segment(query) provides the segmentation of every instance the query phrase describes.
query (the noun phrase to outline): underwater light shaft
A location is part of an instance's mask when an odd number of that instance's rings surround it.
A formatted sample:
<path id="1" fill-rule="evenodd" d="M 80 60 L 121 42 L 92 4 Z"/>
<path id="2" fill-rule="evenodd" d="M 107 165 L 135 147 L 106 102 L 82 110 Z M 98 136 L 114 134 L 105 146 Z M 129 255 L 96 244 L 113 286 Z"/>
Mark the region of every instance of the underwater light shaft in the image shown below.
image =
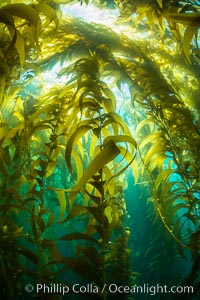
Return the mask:
<path id="1" fill-rule="evenodd" d="M 62 12 L 62 16 L 63 20 L 72 17 L 82 20 L 86 23 L 101 24 L 109 28 L 114 32 L 118 34 L 120 39 L 120 35 L 124 35 L 131 40 L 136 41 L 140 41 L 148 39 L 151 44 L 153 40 L 153 33 L 151 30 L 145 31 L 147 30 L 142 31 L 137 29 L 126 23 L 119 23 L 119 11 L 117 8 L 111 9 L 102 8 L 98 7 L 91 3 L 88 6 L 84 4 L 80 5 L 80 3 L 74 3 L 72 4 L 61 4 L 60 8 Z M 73 61 L 65 61 L 64 65 L 59 62 L 51 68 L 41 73 L 40 75 L 42 79 L 45 84 L 45 90 L 49 90 L 55 83 L 59 85 L 65 84 L 71 79 L 65 76 L 58 77 L 58 74 L 62 68 L 70 65 Z M 121 101 L 119 101 L 119 106 L 121 106 Z M 122 93 L 127 95 L 127 90 L 125 93 Z M 116 52 L 116 57 L 119 56 Z M 102 80 L 106 82 L 107 84 L 106 79 Z M 116 92 L 113 93 L 116 94 Z"/>
<path id="2" fill-rule="evenodd" d="M 63 18 L 66 18 L 70 16 L 78 18 L 82 20 L 87 23 L 101 24 L 106 26 L 112 29 L 115 33 L 120 34 L 126 35 L 128 38 L 136 40 L 141 39 L 145 39 L 149 37 L 151 37 L 152 33 L 151 31 L 139 31 L 126 23 L 123 23 L 119 22 L 119 15 L 120 17 L 119 11 L 117 8 L 113 9 L 109 9 L 98 7 L 92 4 L 91 2 L 89 6 L 88 6 L 84 4 L 81 5 L 78 3 L 74 4 L 64 5 L 60 5 L 61 10 L 63 14 Z"/>
<path id="3" fill-rule="evenodd" d="M 90 3 L 89 7 L 84 4 L 80 5 L 80 3 L 75 3 L 77 4 L 61 5 L 60 6 L 61 10 L 63 14 L 63 18 L 65 18 L 68 16 L 73 16 L 81 19 L 89 23 L 92 22 L 92 23 L 103 24 L 112 27 L 112 26 L 116 20 L 119 15 L 119 11 L 116 9 L 107 9 L 103 8 L 103 9 L 97 7 L 91 3 Z"/>

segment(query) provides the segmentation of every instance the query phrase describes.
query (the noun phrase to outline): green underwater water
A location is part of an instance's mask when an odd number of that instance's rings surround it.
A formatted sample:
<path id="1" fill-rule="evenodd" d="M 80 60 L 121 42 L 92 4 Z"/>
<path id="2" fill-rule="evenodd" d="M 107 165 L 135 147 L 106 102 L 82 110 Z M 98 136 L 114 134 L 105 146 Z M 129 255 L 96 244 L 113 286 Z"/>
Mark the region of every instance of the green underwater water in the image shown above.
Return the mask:
<path id="1" fill-rule="evenodd" d="M 135 5 L 129 1 L 89 3 L 85 1 L 88 6 L 77 3 L 71 5 L 66 1 L 35 1 L 31 4 L 18 1 L 4 1 L 0 6 L 1 40 L 0 67 L 0 299 L 18 300 L 29 299 L 76 299 L 128 300 L 139 299 L 198 299 L 200 287 L 200 180 L 200 144 L 199 99 L 200 92 L 199 43 L 199 4 L 184 3 L 152 0 L 152 5 Z M 193 293 L 183 292 L 183 287 L 192 287 Z M 169 290 L 172 286 L 180 289 L 175 293 Z M 162 292 L 166 286 L 168 293 Z"/>
<path id="2" fill-rule="evenodd" d="M 76 261 L 74 261 L 74 266 L 69 265 L 63 268 L 63 262 L 66 263 L 62 258 L 60 263 L 56 261 L 58 252 L 64 257 L 73 260 L 80 256 L 81 248 L 90 251 L 93 242 L 82 240 L 73 239 L 70 241 L 59 241 L 59 238 L 75 232 L 85 232 L 88 224 L 88 217 L 84 215 L 60 224 L 57 221 L 60 214 L 60 208 L 55 193 L 50 191 L 42 193 L 45 209 L 49 211 L 41 215 L 41 219 L 37 218 L 37 239 L 47 244 L 38 243 L 32 238 L 34 227 L 29 213 L 19 211 L 10 214 L 10 224 L 23 229 L 23 236 L 14 236 L 17 249 L 12 247 L 9 252 L 5 251 L 4 258 L 4 266 L 10 269 L 14 267 L 16 281 L 20 277 L 20 290 L 18 285 L 15 290 L 19 289 L 15 296 L 11 296 L 11 299 L 88 299 L 98 298 L 90 287 L 87 292 L 83 289 L 83 294 L 79 293 L 68 292 L 65 296 L 58 296 L 57 294 L 62 294 L 61 284 L 72 288 L 76 283 L 76 291 L 81 287 L 86 287 L 90 284 L 96 285 L 91 278 L 95 274 L 90 274 L 87 269 L 87 265 L 82 266 L 79 261 L 76 269 Z M 129 172 L 127 175 L 128 185 L 124 193 L 127 209 L 126 213 L 123 218 L 123 227 L 114 230 L 104 254 L 107 260 L 105 270 L 107 285 L 126 286 L 156 286 L 156 285 L 172 287 L 182 285 L 185 278 L 190 274 L 192 266 L 192 260 L 190 252 L 187 249 L 182 251 L 182 256 L 177 250 L 177 246 L 174 240 L 168 233 L 160 220 L 152 221 L 152 205 L 147 205 L 146 200 L 149 194 L 148 189 L 145 184 L 133 185 L 133 175 Z M 108 294 L 106 299 L 148 299 L 153 296 L 156 299 L 178 299 L 178 296 L 157 294 L 149 296 L 150 292 L 135 294 L 118 293 L 114 292 Z M 66 178 L 63 171 L 57 167 L 55 173 L 46 180 L 45 184 L 53 186 L 54 181 L 58 188 L 63 188 L 61 181 L 62 177 Z M 38 283 L 43 283 L 46 288 L 43 287 L 37 296 L 34 292 L 28 293 L 23 290 L 28 284 L 32 284 L 35 290 Z M 48 227 L 49 218 L 50 214 L 54 215 L 54 222 Z M 56 246 L 56 250 L 50 250 L 50 243 Z M 189 295 L 189 299 L 198 299 L 198 297 Z M 96 259 L 91 251 L 91 261 Z M 40 214 L 36 210 L 39 206 L 39 203 L 33 215 Z M 16 250 L 20 248 L 22 252 L 19 251 L 16 258 Z M 126 237 L 126 231 L 130 232 L 129 238 Z M 39 275 L 42 270 L 44 278 Z M 38 222 L 40 225 L 40 233 L 38 229 Z M 25 275 L 19 276 L 21 271 Z M 5 249 L 9 247 L 4 243 Z M 81 198 L 77 201 L 81 204 Z M 42 226 L 46 229 L 42 232 Z M 54 254 L 56 258 L 54 262 Z M 4 292 L 4 285 L 2 291 Z"/>

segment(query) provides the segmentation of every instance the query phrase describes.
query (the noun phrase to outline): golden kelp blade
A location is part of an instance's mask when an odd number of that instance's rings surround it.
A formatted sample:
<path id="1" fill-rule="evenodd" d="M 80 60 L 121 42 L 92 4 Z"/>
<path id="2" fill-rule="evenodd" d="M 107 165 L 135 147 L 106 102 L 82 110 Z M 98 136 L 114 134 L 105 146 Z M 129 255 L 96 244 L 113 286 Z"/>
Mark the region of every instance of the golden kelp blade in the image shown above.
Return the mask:
<path id="1" fill-rule="evenodd" d="M 34 8 L 39 12 L 43 13 L 46 17 L 47 19 L 45 23 L 41 25 L 45 26 L 43 27 L 46 28 L 53 20 L 55 23 L 57 29 L 58 23 L 58 19 L 57 15 L 55 11 L 52 7 L 48 5 L 43 3 L 40 3 L 38 4 L 33 5 L 33 9 Z"/>
<path id="2" fill-rule="evenodd" d="M 200 27 L 200 14 L 198 13 L 170 13 L 169 16 L 169 18 L 185 25 L 191 26 L 195 26 Z"/>
<path id="3" fill-rule="evenodd" d="M 185 56 L 188 63 L 191 63 L 190 46 L 192 40 L 195 35 L 196 33 L 197 35 L 198 29 L 199 28 L 189 25 L 186 29 L 184 34 L 183 45 L 183 52 Z M 200 20 L 199 21 L 200 23 Z"/>
<path id="4" fill-rule="evenodd" d="M 87 132 L 93 128 L 89 125 L 80 125 L 71 136 L 68 141 L 66 147 L 65 154 L 65 158 L 67 166 L 70 172 L 72 172 L 71 158 L 71 154 L 72 152 L 73 146 L 76 142 L 79 139 Z"/>
<path id="5" fill-rule="evenodd" d="M 120 152 L 118 148 L 112 140 L 108 142 L 100 153 L 96 155 L 85 171 L 83 175 L 79 181 L 75 186 L 73 189 L 75 190 L 79 190 L 89 179 L 99 171 L 108 163 L 114 159 Z"/>
<path id="6" fill-rule="evenodd" d="M 35 9 L 28 5 L 20 3 L 16 3 L 18 4 L 11 4 L 6 6 L 1 9 L 15 16 L 17 16 L 23 19 L 26 19 L 33 27 L 35 42 L 37 43 L 39 37 L 40 27 L 40 21 L 38 12 Z"/>
<path id="7" fill-rule="evenodd" d="M 64 191 L 60 190 L 61 191 L 56 190 L 55 192 L 56 192 L 59 202 L 60 215 L 58 220 L 59 222 L 62 221 L 63 218 L 66 212 L 67 202 L 66 196 Z"/>

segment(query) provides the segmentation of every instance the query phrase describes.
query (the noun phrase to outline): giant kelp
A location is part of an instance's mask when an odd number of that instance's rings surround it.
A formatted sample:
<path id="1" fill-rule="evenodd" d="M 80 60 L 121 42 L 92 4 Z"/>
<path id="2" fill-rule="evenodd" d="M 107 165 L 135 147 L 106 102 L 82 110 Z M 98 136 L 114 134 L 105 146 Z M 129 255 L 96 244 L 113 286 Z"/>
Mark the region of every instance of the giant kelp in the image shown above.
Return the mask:
<path id="1" fill-rule="evenodd" d="M 193 266 L 183 281 L 177 277 L 181 274 L 175 274 L 177 282 L 195 286 L 198 291 L 199 239 L 199 108 L 198 100 L 199 84 L 198 32 L 199 9 L 196 5 L 164 1 L 140 2 L 118 2 L 121 14 L 117 22 L 118 27 L 122 21 L 134 32 L 132 36 L 115 32 L 106 26 L 88 23 L 72 17 L 62 18 L 61 5 L 68 1 L 41 1 L 31 4 L 3 3 L 0 10 L 1 34 L 1 73 L 0 77 L 1 99 L 0 155 L 1 221 L 1 271 L 2 295 L 14 299 L 18 296 L 23 297 L 23 287 L 27 281 L 48 283 L 66 279 L 71 269 L 76 275 L 75 280 L 82 278 L 101 287 L 106 283 L 135 284 L 140 281 L 138 271 L 144 272 L 144 268 L 135 269 L 134 262 L 143 258 L 147 263 L 145 280 L 149 280 L 153 272 L 159 272 L 164 266 L 166 273 L 168 264 L 173 264 L 177 255 L 192 255 Z M 129 166 L 136 185 L 148 180 L 148 195 L 143 206 L 150 226 L 157 236 L 146 251 L 137 252 L 138 237 L 134 237 L 134 249 L 128 244 L 129 232 L 123 186 L 118 182 Z M 59 64 L 58 79 L 62 79 L 62 84 L 53 84 L 48 90 L 41 75 Z M 173 244 L 174 254 L 165 266 L 159 264 L 160 258 Z M 135 35 L 133 23 L 141 35 L 151 29 L 152 43 Z M 160 254 L 156 252 L 161 240 L 163 249 Z M 183 87 L 186 80 L 190 93 Z M 37 77 L 38 90 L 30 86 L 36 84 Z M 99 293 L 105 300 L 109 295 Z M 161 228 L 166 230 L 164 234 L 159 233 Z M 116 279 L 116 272 L 122 275 Z M 122 104 L 119 95 L 124 99 Z M 122 108 L 125 114 L 119 113 Z M 64 279 L 59 278 L 61 272 Z"/>

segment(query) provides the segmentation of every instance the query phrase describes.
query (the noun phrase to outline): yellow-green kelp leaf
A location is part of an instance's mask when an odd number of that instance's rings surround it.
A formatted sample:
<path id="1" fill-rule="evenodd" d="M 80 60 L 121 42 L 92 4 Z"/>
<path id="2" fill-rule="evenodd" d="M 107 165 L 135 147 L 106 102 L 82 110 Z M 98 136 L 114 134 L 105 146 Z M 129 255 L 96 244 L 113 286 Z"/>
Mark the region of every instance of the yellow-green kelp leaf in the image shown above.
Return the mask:
<path id="1" fill-rule="evenodd" d="M 109 205 L 105 208 L 104 213 L 104 217 L 105 215 L 107 219 L 109 224 L 111 224 L 114 217 L 113 209 L 111 205 L 110 207 Z"/>
<path id="2" fill-rule="evenodd" d="M 154 143 L 161 139 L 163 137 L 163 133 L 161 132 L 155 132 L 153 133 L 152 133 L 148 135 L 145 137 L 144 138 L 140 144 L 140 149 L 141 149 L 149 143 Z"/>
<path id="3" fill-rule="evenodd" d="M 5 137 L 6 139 L 10 139 L 16 136 L 16 134 L 22 130 L 23 128 L 24 130 L 24 124 L 21 123 L 21 124 L 15 127 L 10 129 L 7 133 Z"/>
<path id="4" fill-rule="evenodd" d="M 60 221 L 62 220 L 65 214 L 66 210 L 66 203 L 67 205 L 66 199 L 65 192 L 61 190 L 57 190 L 54 192 L 56 192 L 59 202 L 60 213 L 59 220 Z"/>
<path id="5" fill-rule="evenodd" d="M 18 3 L 14 4 L 10 4 L 6 6 L 3 7 L 2 10 L 10 13 L 11 14 L 19 17 L 25 19 L 35 26 L 37 26 L 39 19 L 38 13 L 37 13 L 35 9 L 34 10 L 31 6 L 21 3 Z"/>
<path id="6" fill-rule="evenodd" d="M 129 128 L 122 118 L 116 113 L 115 112 L 111 112 L 107 114 L 108 117 L 111 124 L 113 122 L 118 124 L 121 128 L 124 134 L 128 136 L 129 135 L 131 135 L 130 129 Z"/>
<path id="7" fill-rule="evenodd" d="M 79 181 L 82 176 L 83 172 L 83 164 L 81 159 L 76 150 L 73 150 L 72 153 L 72 157 L 74 160 L 76 168 L 77 181 Z"/>
<path id="8" fill-rule="evenodd" d="M 6 84 L 6 73 L 3 73 L 2 75 L 2 67 L 0 62 L 0 105 L 2 106 L 4 96 L 4 92 Z"/>
<path id="9" fill-rule="evenodd" d="M 174 173 L 174 171 L 170 169 L 164 169 L 166 170 L 162 170 L 158 175 L 155 181 L 155 185 L 156 189 L 158 189 L 161 183 L 161 182 L 165 182 L 163 183 L 166 184 L 166 181 L 169 179 L 170 175 Z"/>
<path id="10" fill-rule="evenodd" d="M 19 111 L 15 111 L 11 114 L 13 115 L 18 118 L 18 120 L 21 122 L 19 123 L 24 123 L 24 121 L 25 121 L 23 116 Z"/>
<path id="11" fill-rule="evenodd" d="M 34 8 L 39 12 L 43 13 L 46 17 L 47 19 L 45 23 L 42 25 L 46 28 L 52 21 L 54 21 L 57 28 L 58 24 L 58 18 L 54 9 L 48 5 L 43 3 L 39 3 L 41 4 L 37 4 L 33 5 L 33 9 Z"/>
<path id="12" fill-rule="evenodd" d="M 108 166 L 104 166 L 103 170 L 103 174 L 105 177 L 105 179 L 106 185 L 102 185 L 102 190 L 101 192 L 102 196 L 103 199 L 105 192 L 109 194 L 110 198 L 114 197 L 115 191 L 115 185 L 114 181 L 111 180 L 111 179 L 113 175 L 112 171 Z M 103 180 L 102 183 L 104 184 Z"/>
<path id="13" fill-rule="evenodd" d="M 97 243 L 98 245 L 98 241 L 94 238 L 86 234 L 78 232 L 72 232 L 74 233 L 70 233 L 58 239 L 61 240 L 67 241 L 74 240 L 86 240 Z"/>
<path id="14" fill-rule="evenodd" d="M 6 6 L 2 8 L 2 11 L 10 13 L 10 14 L 26 20 L 33 26 L 33 30 L 35 41 L 37 44 L 38 38 L 40 36 L 38 36 L 40 29 L 40 20 L 38 12 L 33 8 L 29 5 L 28 5 L 21 3 L 17 3 L 15 4 L 11 4 Z"/>
<path id="15" fill-rule="evenodd" d="M 24 64 L 25 58 L 25 51 L 24 40 L 22 36 L 19 31 L 16 30 L 16 39 L 15 46 L 18 52 L 20 60 L 20 67 L 22 68 Z"/>
<path id="16" fill-rule="evenodd" d="M 76 190 L 80 189 L 88 180 L 100 170 L 108 163 L 114 159 L 120 152 L 120 151 L 113 141 L 111 139 L 105 146 L 101 152 L 95 156 L 95 157 L 83 174 L 83 175 L 79 181 L 74 188 Z"/>
<path id="17" fill-rule="evenodd" d="M 2 141 L 5 136 L 7 132 L 7 125 L 5 120 L 3 119 L 1 119 L 0 122 L 0 145 L 1 143 L 1 139 Z M 1 96 L 0 99 L 1 100 Z M 1 104 L 1 101 L 0 102 Z"/>
<path id="18" fill-rule="evenodd" d="M 139 178 L 139 171 L 138 164 L 135 159 L 135 152 L 134 154 L 126 150 L 124 147 L 118 146 L 121 154 L 123 157 L 128 163 L 128 164 L 123 167 L 120 171 L 110 178 L 111 179 L 120 175 L 121 174 L 130 166 L 131 169 L 133 174 L 135 183 L 137 183 Z"/>
<path id="19" fill-rule="evenodd" d="M 99 196 L 97 196 L 88 192 L 88 189 L 85 189 L 84 192 L 85 192 L 85 196 L 88 196 L 88 201 L 89 199 L 93 201 L 95 202 L 93 203 L 99 204 L 101 200 L 101 197 Z M 87 185 L 88 187 L 88 184 Z M 88 205 L 88 202 L 87 203 Z"/>
<path id="20" fill-rule="evenodd" d="M 147 129 L 151 131 L 151 129 L 153 129 L 155 126 L 155 122 L 153 118 L 154 117 L 150 117 L 150 118 L 142 120 L 138 125 L 136 129 L 136 134 L 137 134 L 142 131 L 143 131 L 145 126 L 146 126 Z M 153 128 L 152 127 L 153 125 Z"/>
<path id="21" fill-rule="evenodd" d="M 79 204 L 77 204 L 73 206 L 70 211 L 67 217 L 63 222 L 65 221 L 69 221 L 68 220 L 81 215 L 82 214 L 87 212 L 87 209 L 83 206 Z"/>
<path id="22" fill-rule="evenodd" d="M 111 90 L 112 89 L 110 89 L 104 85 L 106 84 L 104 83 L 102 83 L 102 90 L 106 97 L 107 98 L 102 97 L 102 100 L 101 98 L 103 104 L 105 108 L 108 113 L 111 112 L 115 111 L 116 107 L 116 101 L 115 96 Z"/>
<path id="23" fill-rule="evenodd" d="M 198 13 L 170 13 L 169 16 L 170 19 L 182 24 L 191 26 L 195 26 L 200 27 L 200 14 Z"/>
<path id="24" fill-rule="evenodd" d="M 80 138 L 87 132 L 93 128 L 89 125 L 82 125 L 80 126 L 79 126 L 73 134 L 72 134 L 67 143 L 65 153 L 65 158 L 67 166 L 70 172 L 72 172 L 71 157 L 71 155 L 74 143 Z"/>
<path id="25" fill-rule="evenodd" d="M 45 176 L 47 178 L 52 175 L 57 165 L 57 162 L 55 161 L 50 161 L 48 164 Z"/>
<path id="26" fill-rule="evenodd" d="M 158 5 L 159 3 L 160 8 L 163 8 L 163 0 L 157 0 Z"/>
<path id="27" fill-rule="evenodd" d="M 106 137 L 104 141 L 104 145 L 106 145 L 111 141 L 113 141 L 115 143 L 124 143 L 129 145 L 132 151 L 133 154 L 135 152 L 137 148 L 137 144 L 136 142 L 131 136 L 127 135 L 118 135 L 116 136 L 110 136 Z M 127 150 L 128 152 L 128 148 L 127 146 Z"/>
<path id="28" fill-rule="evenodd" d="M 155 158 L 153 157 L 156 156 L 159 154 L 165 154 L 166 148 L 166 146 L 164 142 L 162 143 L 158 140 L 159 142 L 156 141 L 156 142 L 151 145 L 151 147 L 150 147 L 145 155 L 144 160 L 144 164 L 146 165 L 150 164 L 151 160 Z M 164 155 L 164 160 L 166 157 L 166 155 Z"/>
<path id="29" fill-rule="evenodd" d="M 136 153 L 137 145 L 136 141 L 130 136 L 126 135 L 119 135 L 115 136 L 110 136 L 106 137 L 104 141 L 104 145 L 105 145 L 111 140 L 113 140 L 116 144 L 119 143 L 118 149 L 119 149 L 121 156 L 122 154 L 122 159 L 121 161 L 125 159 L 128 163 L 128 164 L 124 166 L 113 175 L 110 179 L 110 180 L 118 176 L 124 172 L 131 164 L 134 161 Z M 121 162 L 120 162 L 114 166 L 115 170 L 118 166 L 119 165 L 121 165 Z"/>
<path id="30" fill-rule="evenodd" d="M 166 159 L 166 154 L 164 153 L 155 153 L 148 162 L 148 163 L 145 162 L 145 158 L 144 161 L 144 166 L 143 171 L 145 170 L 145 166 L 149 165 L 148 166 L 148 170 L 151 172 L 152 172 L 157 168 L 159 170 L 161 170 L 163 167 L 164 162 Z"/>
<path id="31" fill-rule="evenodd" d="M 197 32 L 198 28 L 193 26 L 187 26 L 187 27 L 184 34 L 183 43 L 183 53 L 185 56 L 187 62 L 190 63 L 191 63 L 190 52 L 190 45 L 192 41 L 193 38 Z M 199 22 L 200 24 L 200 19 Z"/>
<path id="32" fill-rule="evenodd" d="M 91 177 L 94 179 L 90 181 L 89 180 L 86 186 L 87 191 L 91 193 L 92 193 L 92 190 L 89 189 L 89 185 L 92 189 L 92 187 L 95 188 L 96 194 L 96 195 L 100 197 L 101 196 L 103 198 L 105 192 L 104 187 L 104 185 L 105 181 L 101 179 L 101 174 L 98 174 L 98 175 Z M 110 169 L 106 166 L 104 166 L 104 169 Z"/>
<path id="33" fill-rule="evenodd" d="M 20 67 L 23 67 L 25 59 L 25 51 L 24 40 L 22 36 L 18 30 L 13 26 L 7 25 L 12 40 L 7 51 L 8 54 L 8 50 L 12 49 L 13 46 L 15 46 L 19 55 L 20 61 Z"/>

